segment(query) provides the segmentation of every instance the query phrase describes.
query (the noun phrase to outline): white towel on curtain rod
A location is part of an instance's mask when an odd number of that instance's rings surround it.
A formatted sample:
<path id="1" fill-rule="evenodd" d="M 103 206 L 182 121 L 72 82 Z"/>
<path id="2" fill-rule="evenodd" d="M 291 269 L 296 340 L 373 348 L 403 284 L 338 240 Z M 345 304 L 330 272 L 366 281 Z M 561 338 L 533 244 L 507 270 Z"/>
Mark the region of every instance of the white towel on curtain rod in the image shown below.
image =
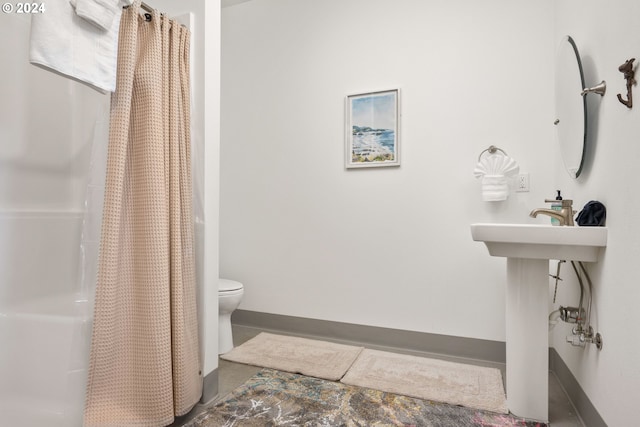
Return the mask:
<path id="1" fill-rule="evenodd" d="M 77 15 L 104 30 L 109 30 L 111 27 L 114 19 L 118 19 L 123 5 L 120 0 L 68 0 L 74 8 Z M 127 5 L 131 4 L 131 1 L 126 1 Z"/>
<path id="2" fill-rule="evenodd" d="M 29 59 L 31 63 L 44 69 L 85 84 L 102 93 L 114 92 L 116 83 L 117 48 L 122 5 L 128 4 L 130 0 L 115 2 L 116 8 L 104 16 L 112 16 L 103 22 L 106 26 L 107 20 L 110 24 L 104 28 L 78 15 L 72 4 L 67 0 L 47 0 L 45 13 L 31 15 L 31 26 Z M 77 0 L 76 6 L 80 7 L 82 0 Z"/>

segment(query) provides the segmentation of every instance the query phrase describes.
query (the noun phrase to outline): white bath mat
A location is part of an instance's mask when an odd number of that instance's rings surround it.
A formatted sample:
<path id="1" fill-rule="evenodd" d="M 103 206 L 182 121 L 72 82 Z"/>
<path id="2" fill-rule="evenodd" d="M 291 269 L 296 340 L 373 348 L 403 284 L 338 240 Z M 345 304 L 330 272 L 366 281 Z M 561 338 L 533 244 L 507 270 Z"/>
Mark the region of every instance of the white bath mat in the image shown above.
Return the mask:
<path id="1" fill-rule="evenodd" d="M 370 388 L 417 398 L 441 402 L 501 413 L 508 413 L 501 373 L 498 369 L 481 367 L 439 360 L 364 349 L 340 382 L 347 384 Z"/>
<path id="2" fill-rule="evenodd" d="M 220 357 L 225 360 L 258 366 L 335 381 L 340 380 L 364 348 L 308 339 L 271 334 L 263 332 L 246 342 Z"/>

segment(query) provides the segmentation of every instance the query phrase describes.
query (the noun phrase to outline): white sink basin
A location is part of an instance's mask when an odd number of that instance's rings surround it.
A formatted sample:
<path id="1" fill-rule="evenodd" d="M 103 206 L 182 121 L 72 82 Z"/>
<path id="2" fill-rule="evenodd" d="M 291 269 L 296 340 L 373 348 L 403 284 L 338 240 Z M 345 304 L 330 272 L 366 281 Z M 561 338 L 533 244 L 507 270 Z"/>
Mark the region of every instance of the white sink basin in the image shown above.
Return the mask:
<path id="1" fill-rule="evenodd" d="M 558 226 L 535 224 L 509 224 L 477 223 L 471 225 L 472 240 L 484 242 L 492 256 L 515 258 L 546 259 L 571 260 L 593 262 L 597 261 L 602 247 L 606 247 L 607 239 L 607 227 Z"/>

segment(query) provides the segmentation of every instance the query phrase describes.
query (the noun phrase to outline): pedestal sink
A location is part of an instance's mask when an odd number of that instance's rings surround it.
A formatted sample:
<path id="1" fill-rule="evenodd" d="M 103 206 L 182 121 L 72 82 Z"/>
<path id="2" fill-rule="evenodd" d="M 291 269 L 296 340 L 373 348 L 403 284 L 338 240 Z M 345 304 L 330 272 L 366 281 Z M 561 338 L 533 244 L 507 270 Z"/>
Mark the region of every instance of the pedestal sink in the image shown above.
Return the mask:
<path id="1" fill-rule="evenodd" d="M 479 223 L 471 225 L 472 240 L 485 242 L 491 256 L 507 257 L 506 340 L 506 388 L 508 409 L 514 414 L 521 417 L 548 422 L 548 357 L 549 259 L 596 262 L 607 240 L 607 229 L 603 227 L 573 227 L 525 224 L 500 224 Z"/>

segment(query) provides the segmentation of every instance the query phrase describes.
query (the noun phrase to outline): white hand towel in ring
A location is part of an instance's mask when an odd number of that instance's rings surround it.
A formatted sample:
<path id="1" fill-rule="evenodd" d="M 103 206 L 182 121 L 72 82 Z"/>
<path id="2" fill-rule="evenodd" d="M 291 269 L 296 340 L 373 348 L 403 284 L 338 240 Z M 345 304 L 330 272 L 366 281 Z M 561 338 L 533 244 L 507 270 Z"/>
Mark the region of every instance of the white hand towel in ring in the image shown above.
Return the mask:
<path id="1" fill-rule="evenodd" d="M 501 201 L 508 199 L 509 189 L 509 179 L 519 173 L 519 167 L 513 159 L 505 155 L 499 153 L 495 153 L 480 159 L 474 170 L 474 175 L 478 178 L 482 178 L 482 196 L 484 201 Z"/>

